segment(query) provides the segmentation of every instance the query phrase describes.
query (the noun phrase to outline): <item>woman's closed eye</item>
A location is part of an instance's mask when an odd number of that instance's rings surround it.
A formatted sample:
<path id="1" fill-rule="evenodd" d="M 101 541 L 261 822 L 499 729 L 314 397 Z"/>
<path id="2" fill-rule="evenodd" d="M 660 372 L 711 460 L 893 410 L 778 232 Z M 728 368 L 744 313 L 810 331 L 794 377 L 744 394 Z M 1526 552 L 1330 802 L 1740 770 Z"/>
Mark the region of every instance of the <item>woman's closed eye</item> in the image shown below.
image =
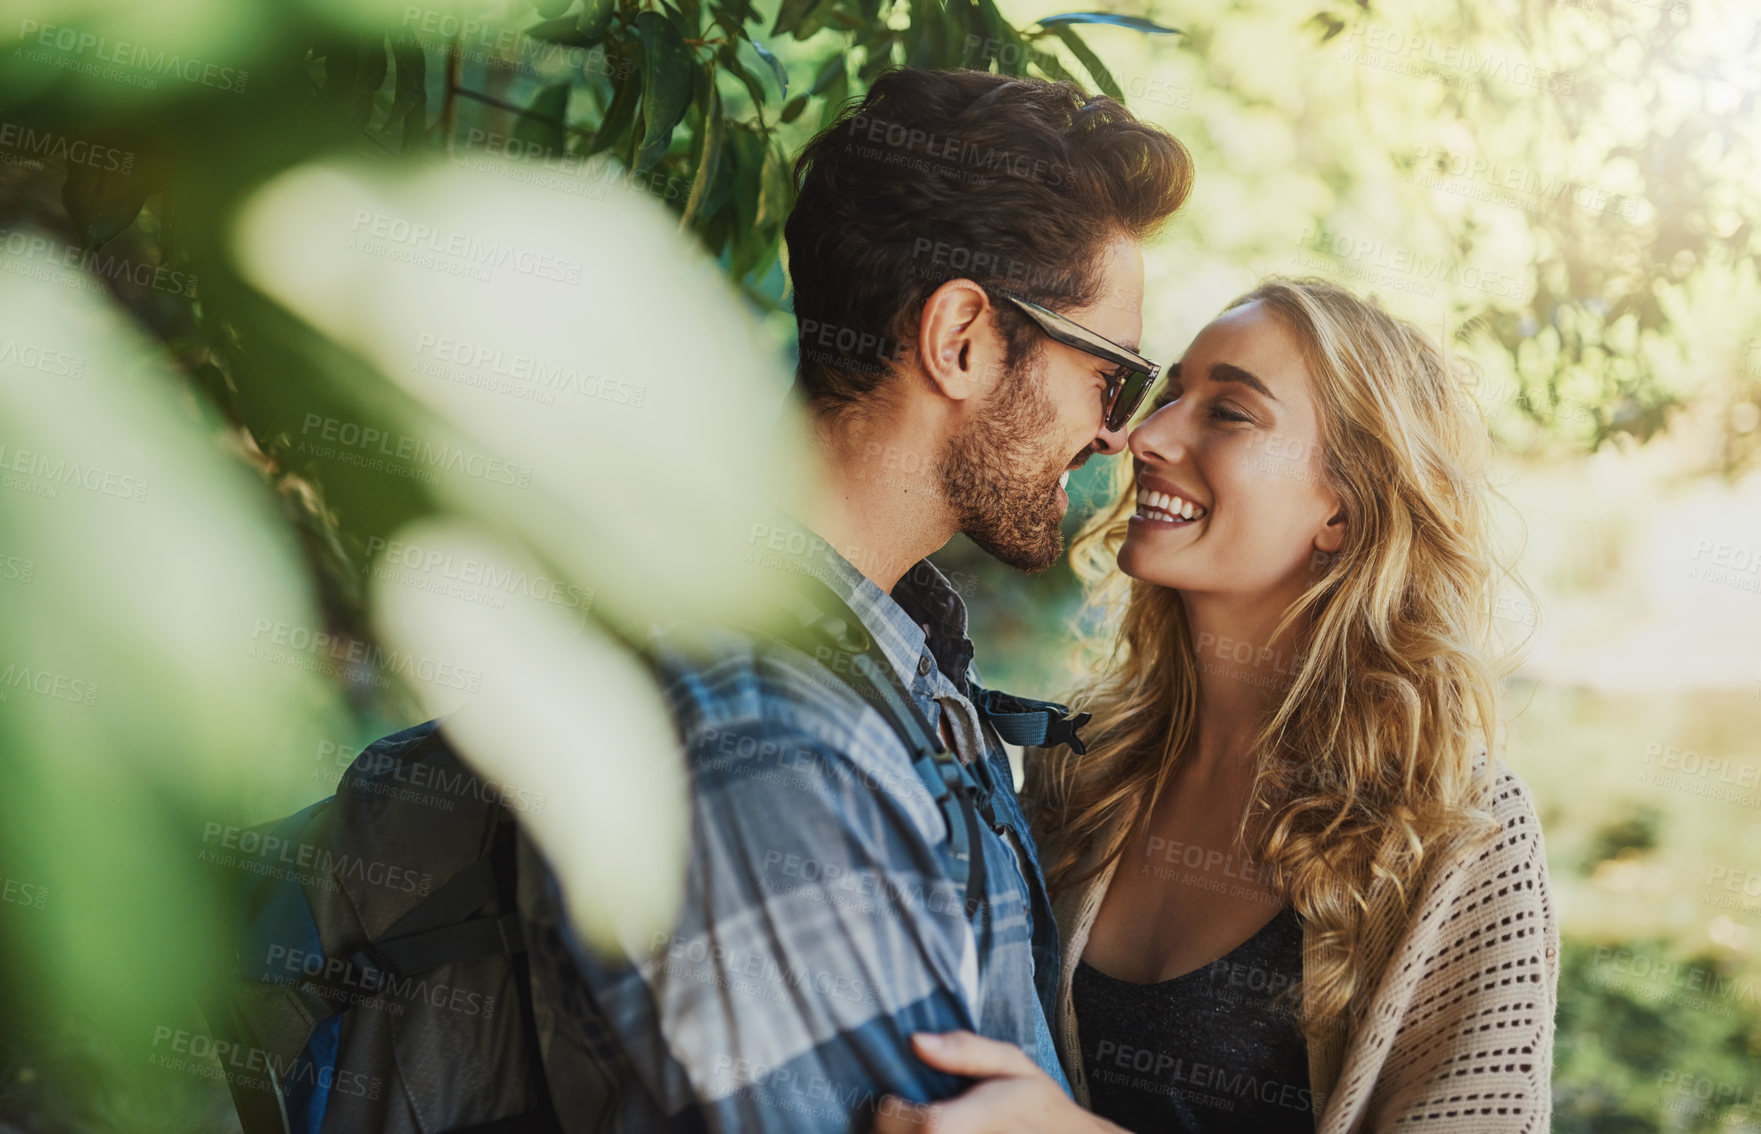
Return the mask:
<path id="1" fill-rule="evenodd" d="M 1213 403 L 1209 408 L 1210 418 L 1215 421 L 1223 421 L 1235 423 L 1252 423 L 1253 419 L 1228 403 Z"/>

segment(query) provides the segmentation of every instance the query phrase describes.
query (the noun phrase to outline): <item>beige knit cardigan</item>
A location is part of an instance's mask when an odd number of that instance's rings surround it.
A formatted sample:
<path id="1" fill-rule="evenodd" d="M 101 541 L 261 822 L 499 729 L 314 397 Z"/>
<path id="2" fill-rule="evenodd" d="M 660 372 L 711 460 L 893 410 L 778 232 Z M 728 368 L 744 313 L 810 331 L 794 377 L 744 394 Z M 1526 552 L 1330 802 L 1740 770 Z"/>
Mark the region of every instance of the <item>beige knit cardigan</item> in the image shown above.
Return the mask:
<path id="1" fill-rule="evenodd" d="M 1393 911 L 1371 921 L 1365 931 L 1372 958 L 1386 957 L 1359 1024 L 1309 1048 L 1309 1072 L 1319 1134 L 1418 1128 L 1453 1132 L 1544 1132 L 1549 1129 L 1551 1062 L 1558 977 L 1559 931 L 1550 895 L 1541 831 L 1530 796 L 1517 776 L 1498 764 L 1490 810 L 1503 829 L 1492 843 L 1438 855 L 1424 879 L 1410 920 Z M 1114 870 L 1108 869 L 1053 901 L 1064 950 L 1055 1038 L 1078 1103 L 1089 1106 L 1071 990 L 1073 976 Z M 1316 935 L 1304 933 L 1304 972 L 1318 959 Z"/>

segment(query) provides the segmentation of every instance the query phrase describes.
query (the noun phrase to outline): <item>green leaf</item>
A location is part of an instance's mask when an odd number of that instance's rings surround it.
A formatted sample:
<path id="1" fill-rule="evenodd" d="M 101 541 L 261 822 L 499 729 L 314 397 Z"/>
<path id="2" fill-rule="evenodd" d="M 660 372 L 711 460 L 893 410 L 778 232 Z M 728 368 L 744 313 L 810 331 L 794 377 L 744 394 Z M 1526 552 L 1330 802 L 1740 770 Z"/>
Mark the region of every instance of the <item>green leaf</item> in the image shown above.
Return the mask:
<path id="1" fill-rule="evenodd" d="M 857 70 L 857 81 L 866 86 L 884 69 L 893 65 L 892 49 L 895 44 L 903 42 L 897 34 L 891 36 L 884 42 L 873 46 L 868 56 Z"/>
<path id="2" fill-rule="evenodd" d="M 411 32 L 403 32 L 392 37 L 391 46 L 395 68 L 394 98 L 387 124 L 389 128 L 401 122 L 403 126 L 403 143 L 406 148 L 419 141 L 426 128 L 426 54 Z"/>
<path id="3" fill-rule="evenodd" d="M 841 65 L 832 74 L 830 80 L 821 92 L 825 102 L 819 128 L 824 129 L 836 118 L 849 94 L 849 78 Z"/>
<path id="4" fill-rule="evenodd" d="M 832 21 L 837 12 L 840 0 L 819 0 L 793 29 L 792 36 L 799 41 L 803 41 L 811 37 Z"/>
<path id="5" fill-rule="evenodd" d="M 1065 26 L 1079 24 L 1104 24 L 1123 27 L 1149 34 L 1184 34 L 1178 29 L 1158 24 L 1153 21 L 1139 17 L 1102 12 L 1077 12 L 1052 16 L 1036 21 L 1043 27 Z"/>
<path id="6" fill-rule="evenodd" d="M 572 6 L 573 0 L 535 0 L 535 8 L 539 15 L 548 19 L 559 17 Z"/>
<path id="7" fill-rule="evenodd" d="M 1050 33 L 1045 30 L 1027 35 L 1027 60 L 1046 77 L 1055 81 L 1063 81 L 1078 82 L 1074 75 L 1066 68 L 1054 52 L 1037 49 L 1033 42 L 1037 38 Z"/>
<path id="8" fill-rule="evenodd" d="M 138 169 L 128 173 L 108 170 L 91 163 L 69 161 L 62 196 L 63 203 L 85 250 L 95 251 L 133 224 L 152 188 L 145 173 Z"/>
<path id="9" fill-rule="evenodd" d="M 574 47 L 590 47 L 595 41 L 583 33 L 576 18 L 571 16 L 563 16 L 536 24 L 527 29 L 525 34 L 541 41 Z"/>
<path id="10" fill-rule="evenodd" d="M 589 44 L 598 43 L 605 35 L 617 10 L 617 0 L 584 0 L 584 8 L 577 22 L 577 29 Z"/>
<path id="11" fill-rule="evenodd" d="M 823 95 L 836 79 L 847 75 L 846 53 L 836 52 L 825 62 L 809 90 L 808 95 Z"/>
<path id="12" fill-rule="evenodd" d="M 761 108 L 766 101 L 766 94 L 761 83 L 739 58 L 732 45 L 721 45 L 717 50 L 717 57 L 723 69 L 733 75 L 741 81 L 750 95 L 755 108 Z"/>
<path id="13" fill-rule="evenodd" d="M 761 229 L 782 223 L 793 203 L 793 185 L 787 163 L 774 149 L 766 145 L 760 172 L 760 183 L 755 227 Z"/>
<path id="14" fill-rule="evenodd" d="M 1073 27 L 1066 23 L 1055 25 L 1050 29 L 1072 52 L 1092 77 L 1101 91 L 1122 103 L 1125 97 L 1114 78 L 1096 54 L 1079 37 Z"/>
<path id="15" fill-rule="evenodd" d="M 1328 13 L 1323 12 L 1314 14 L 1303 26 L 1314 29 L 1320 32 L 1320 43 L 1326 43 L 1338 35 L 1345 29 L 1346 25 L 1344 21 Z"/>
<path id="16" fill-rule="evenodd" d="M 755 129 L 744 123 L 734 122 L 727 139 L 732 159 L 731 179 L 734 204 L 736 240 L 753 229 L 758 208 L 759 190 L 765 151 L 764 142 Z"/>
<path id="17" fill-rule="evenodd" d="M 640 98 L 641 84 L 633 75 L 615 87 L 612 101 L 599 128 L 587 149 L 585 157 L 599 153 L 619 144 L 630 131 Z"/>
<path id="18" fill-rule="evenodd" d="M 694 58 L 678 28 L 661 13 L 649 10 L 638 13 L 636 22 L 643 48 L 642 76 L 644 131 L 634 170 L 643 173 L 665 154 L 676 126 L 689 106 L 695 74 Z"/>
<path id="19" fill-rule="evenodd" d="M 715 91 L 712 81 L 709 101 L 704 113 L 703 138 L 697 157 L 697 170 L 680 219 L 680 229 L 688 229 L 698 217 L 707 198 L 718 169 L 725 130 L 725 118 L 719 96 Z"/>
<path id="20" fill-rule="evenodd" d="M 798 95 L 785 105 L 780 116 L 780 121 L 785 124 L 792 122 L 799 116 L 806 106 L 807 100 L 807 95 Z"/>
<path id="21" fill-rule="evenodd" d="M 733 36 L 745 36 L 743 24 L 760 19 L 759 14 L 754 8 L 750 0 L 729 0 L 725 3 L 720 0 L 711 0 L 711 10 L 719 24 Z"/>
<path id="22" fill-rule="evenodd" d="M 786 69 L 777 56 L 761 43 L 755 40 L 750 40 L 755 51 L 770 67 L 779 85 L 781 96 L 786 98 L 788 94 L 788 78 Z"/>
<path id="23" fill-rule="evenodd" d="M 782 0 L 770 34 L 774 36 L 792 33 L 799 23 L 820 0 Z"/>
<path id="24" fill-rule="evenodd" d="M 566 149 L 566 115 L 571 84 L 566 80 L 543 88 L 513 128 L 513 137 L 520 141 L 544 147 L 548 152 L 557 153 Z"/>
<path id="25" fill-rule="evenodd" d="M 1000 74 L 1024 74 L 1028 61 L 1028 47 L 1022 36 L 997 8 L 994 0 L 977 0 L 977 8 L 985 29 L 985 40 L 995 44 L 993 55 L 998 61 Z"/>

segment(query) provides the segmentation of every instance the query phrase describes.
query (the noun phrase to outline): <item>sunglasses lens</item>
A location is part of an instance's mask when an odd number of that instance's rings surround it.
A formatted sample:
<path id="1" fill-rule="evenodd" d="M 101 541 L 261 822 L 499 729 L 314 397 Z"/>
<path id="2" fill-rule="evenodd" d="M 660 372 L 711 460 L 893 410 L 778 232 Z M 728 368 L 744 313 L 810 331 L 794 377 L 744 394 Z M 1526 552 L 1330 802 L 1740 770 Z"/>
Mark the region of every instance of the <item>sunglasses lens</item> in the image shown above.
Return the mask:
<path id="1" fill-rule="evenodd" d="M 1129 373 L 1120 387 L 1107 415 L 1107 425 L 1109 429 L 1116 430 L 1122 428 L 1129 420 L 1140 404 L 1151 383 L 1148 373 L 1133 370 Z"/>

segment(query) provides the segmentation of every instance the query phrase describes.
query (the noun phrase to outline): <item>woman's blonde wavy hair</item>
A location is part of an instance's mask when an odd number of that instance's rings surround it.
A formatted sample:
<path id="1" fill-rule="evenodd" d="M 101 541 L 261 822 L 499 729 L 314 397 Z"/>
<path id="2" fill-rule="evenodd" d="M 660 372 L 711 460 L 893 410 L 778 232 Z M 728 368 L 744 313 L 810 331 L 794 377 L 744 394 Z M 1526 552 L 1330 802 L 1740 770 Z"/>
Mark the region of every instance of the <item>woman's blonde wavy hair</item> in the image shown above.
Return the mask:
<path id="1" fill-rule="evenodd" d="M 1448 840 L 1491 834 L 1482 793 L 1491 783 L 1499 681 L 1510 654 L 1499 648 L 1491 617 L 1497 586 L 1521 581 L 1494 560 L 1489 504 L 1487 428 L 1457 369 L 1420 330 L 1327 281 L 1273 277 L 1228 306 L 1258 301 L 1294 336 L 1312 379 L 1327 478 L 1348 516 L 1347 535 L 1339 553 L 1316 564 L 1314 581 L 1288 611 L 1273 640 L 1294 627 L 1298 643 L 1289 684 L 1253 746 L 1257 777 L 1240 832 L 1259 831 L 1251 848 L 1322 946 L 1301 987 L 1303 1027 L 1312 1041 L 1353 1021 L 1379 960 L 1359 931 L 1380 903 L 1410 903 L 1422 870 Z M 1031 789 L 1036 828 L 1048 849 L 1048 883 L 1058 893 L 1085 880 L 1122 856 L 1192 736 L 1198 686 L 1194 647 L 1177 590 L 1127 578 L 1116 564 L 1136 500 L 1129 459 L 1114 463 L 1119 497 L 1087 525 L 1072 546 L 1072 561 L 1104 633 L 1084 641 L 1088 677 L 1070 701 L 1095 715 L 1085 757 L 1061 749 L 1041 753 Z"/>

